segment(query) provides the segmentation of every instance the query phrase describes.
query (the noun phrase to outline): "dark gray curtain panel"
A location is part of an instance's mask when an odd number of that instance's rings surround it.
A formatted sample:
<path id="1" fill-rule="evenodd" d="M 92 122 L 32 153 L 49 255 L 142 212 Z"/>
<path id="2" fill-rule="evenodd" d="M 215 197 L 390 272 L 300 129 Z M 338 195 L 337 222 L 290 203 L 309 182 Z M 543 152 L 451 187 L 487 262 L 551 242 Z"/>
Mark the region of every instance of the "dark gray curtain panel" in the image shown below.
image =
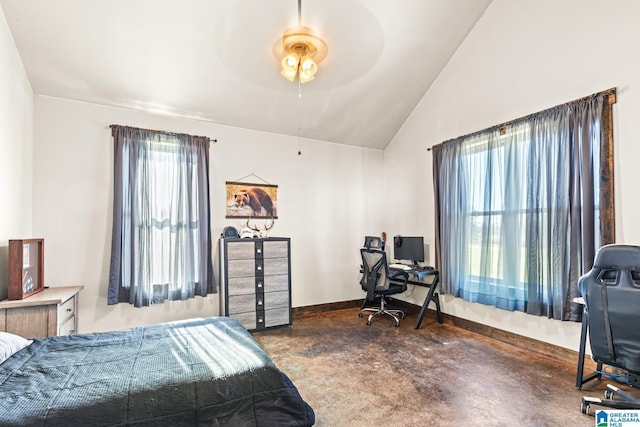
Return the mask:
<path id="1" fill-rule="evenodd" d="M 609 109 L 607 91 L 495 127 L 448 141 L 433 148 L 433 162 L 436 232 L 436 259 L 440 272 L 442 291 L 470 301 L 562 320 L 580 320 L 582 308 L 572 300 L 579 295 L 577 283 L 580 276 L 591 268 L 596 250 L 603 244 L 611 243 L 612 235 L 602 235 L 602 222 L 613 220 L 612 205 L 601 213 L 600 198 L 612 190 L 612 169 L 602 173 L 603 119 Z"/>
<path id="2" fill-rule="evenodd" d="M 167 300 L 181 300 L 216 292 L 212 262 L 212 242 L 210 228 L 209 172 L 209 138 L 167 133 L 113 125 L 114 149 L 114 192 L 112 241 L 108 297 L 108 304 L 126 302 L 141 307 Z"/>

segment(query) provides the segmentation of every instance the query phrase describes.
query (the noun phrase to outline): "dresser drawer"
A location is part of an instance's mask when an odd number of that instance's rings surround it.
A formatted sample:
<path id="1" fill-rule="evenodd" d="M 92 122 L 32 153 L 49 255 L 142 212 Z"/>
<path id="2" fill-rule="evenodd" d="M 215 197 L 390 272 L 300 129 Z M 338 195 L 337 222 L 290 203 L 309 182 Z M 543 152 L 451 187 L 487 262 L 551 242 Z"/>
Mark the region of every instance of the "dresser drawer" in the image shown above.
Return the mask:
<path id="1" fill-rule="evenodd" d="M 272 275 L 264 277 L 264 288 L 265 292 L 271 292 L 278 291 L 289 290 L 289 278 L 288 274 L 283 274 L 279 275 Z"/>
<path id="2" fill-rule="evenodd" d="M 76 322 L 76 317 L 74 314 L 72 317 L 67 319 L 59 328 L 58 331 L 58 335 L 69 335 L 74 334 L 77 332 L 76 327 L 77 329 Z"/>
<path id="3" fill-rule="evenodd" d="M 290 322 L 290 312 L 289 308 L 280 308 L 282 309 L 265 310 L 264 315 L 264 326 L 267 327 L 284 325 L 288 325 Z"/>
<path id="4" fill-rule="evenodd" d="M 271 259 L 265 259 L 263 267 L 264 273 L 266 275 L 284 274 L 288 274 L 289 270 L 289 262 L 288 258 L 275 258 Z"/>
<path id="5" fill-rule="evenodd" d="M 264 308 L 267 310 L 278 308 L 288 308 L 290 304 L 289 303 L 289 294 L 288 289 L 284 291 L 272 292 L 266 292 L 264 295 Z"/>
<path id="6" fill-rule="evenodd" d="M 76 312 L 76 301 L 75 297 L 70 298 L 64 302 L 58 305 L 58 324 L 61 325 L 66 322 L 68 318 L 75 316 Z"/>
<path id="7" fill-rule="evenodd" d="M 227 275 L 229 278 L 240 277 L 251 277 L 255 276 L 256 262 L 254 258 L 249 259 L 242 259 L 228 260 L 227 267 Z"/>
<path id="8" fill-rule="evenodd" d="M 251 312 L 255 315 L 256 308 L 257 302 L 255 293 L 251 294 L 229 296 L 228 307 L 228 311 L 230 315 L 236 314 L 240 313 Z"/>
<path id="9" fill-rule="evenodd" d="M 241 313 L 228 316 L 238 321 L 243 326 L 248 330 L 253 330 L 257 328 L 256 315 L 255 311 L 248 313 Z"/>
<path id="10" fill-rule="evenodd" d="M 263 244 L 263 258 L 267 259 L 274 258 L 282 258 L 287 259 L 289 254 L 287 241 L 274 241 L 270 242 L 266 240 Z"/>
<path id="11" fill-rule="evenodd" d="M 229 242 L 227 245 L 227 253 L 226 255 L 228 260 L 241 259 L 255 259 L 255 246 L 253 241 L 249 240 L 243 242 Z"/>
<path id="12" fill-rule="evenodd" d="M 256 281 L 255 277 L 241 277 L 237 278 L 228 278 L 228 296 L 236 295 L 255 294 L 256 286 Z M 261 284 L 258 285 L 261 287 Z"/>

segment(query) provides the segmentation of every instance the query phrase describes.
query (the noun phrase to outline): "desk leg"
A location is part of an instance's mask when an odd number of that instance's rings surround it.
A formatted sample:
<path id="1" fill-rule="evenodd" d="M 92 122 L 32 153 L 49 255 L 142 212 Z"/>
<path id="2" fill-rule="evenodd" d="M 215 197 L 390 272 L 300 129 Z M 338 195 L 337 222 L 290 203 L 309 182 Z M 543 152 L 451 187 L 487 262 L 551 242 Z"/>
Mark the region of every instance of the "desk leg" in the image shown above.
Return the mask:
<path id="1" fill-rule="evenodd" d="M 579 355 L 577 371 L 576 382 L 576 387 L 579 391 L 583 384 L 583 376 L 584 362 L 586 342 L 586 338 L 588 319 L 586 310 L 583 310 L 582 321 L 581 333 L 579 349 Z"/>
<path id="2" fill-rule="evenodd" d="M 584 363 L 586 344 L 586 339 L 588 328 L 588 313 L 585 307 L 583 312 L 580 343 L 579 350 L 579 355 L 576 379 L 576 387 L 579 391 L 583 384 L 597 378 L 601 378 L 602 362 L 598 360 L 596 370 L 585 377 L 583 372 L 584 368 Z"/>
<path id="3" fill-rule="evenodd" d="M 425 313 L 428 307 L 429 303 L 433 300 L 436 306 L 436 312 L 439 324 L 442 324 L 442 316 L 440 308 L 439 297 L 435 291 L 439 282 L 439 278 L 437 275 L 431 285 L 428 292 L 417 318 L 413 329 L 419 329 Z"/>
<path id="4" fill-rule="evenodd" d="M 436 291 L 433 296 L 433 300 L 436 306 L 436 310 L 437 318 L 439 324 L 443 324 L 443 319 L 441 310 L 440 306 L 439 295 Z"/>

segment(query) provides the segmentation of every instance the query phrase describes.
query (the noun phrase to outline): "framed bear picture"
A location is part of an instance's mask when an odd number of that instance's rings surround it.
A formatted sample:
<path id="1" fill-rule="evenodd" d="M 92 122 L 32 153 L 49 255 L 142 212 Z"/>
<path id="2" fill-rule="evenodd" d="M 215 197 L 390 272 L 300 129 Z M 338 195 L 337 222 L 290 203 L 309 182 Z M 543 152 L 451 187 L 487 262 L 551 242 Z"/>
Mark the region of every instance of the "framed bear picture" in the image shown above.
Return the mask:
<path id="1" fill-rule="evenodd" d="M 226 218 L 256 218 L 258 217 L 278 219 L 277 204 L 277 194 L 278 186 L 269 184 L 260 184 L 226 181 Z"/>

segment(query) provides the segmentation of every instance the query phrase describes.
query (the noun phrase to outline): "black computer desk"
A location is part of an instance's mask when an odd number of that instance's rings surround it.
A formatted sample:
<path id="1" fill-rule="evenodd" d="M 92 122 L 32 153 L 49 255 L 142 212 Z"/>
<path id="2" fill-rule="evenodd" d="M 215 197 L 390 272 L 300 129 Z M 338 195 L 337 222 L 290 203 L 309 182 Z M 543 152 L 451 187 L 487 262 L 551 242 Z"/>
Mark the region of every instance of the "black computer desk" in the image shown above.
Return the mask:
<path id="1" fill-rule="evenodd" d="M 432 269 L 413 268 L 409 270 L 397 269 L 389 266 L 389 270 L 394 272 L 399 271 L 406 271 L 409 275 L 409 279 L 406 283 L 428 288 L 429 290 L 414 325 L 414 329 L 419 329 L 421 325 L 424 315 L 431 301 L 435 304 L 438 323 L 443 324 L 442 314 L 440 306 L 439 296 L 437 289 L 439 282 L 439 274 L 438 270 Z"/>

